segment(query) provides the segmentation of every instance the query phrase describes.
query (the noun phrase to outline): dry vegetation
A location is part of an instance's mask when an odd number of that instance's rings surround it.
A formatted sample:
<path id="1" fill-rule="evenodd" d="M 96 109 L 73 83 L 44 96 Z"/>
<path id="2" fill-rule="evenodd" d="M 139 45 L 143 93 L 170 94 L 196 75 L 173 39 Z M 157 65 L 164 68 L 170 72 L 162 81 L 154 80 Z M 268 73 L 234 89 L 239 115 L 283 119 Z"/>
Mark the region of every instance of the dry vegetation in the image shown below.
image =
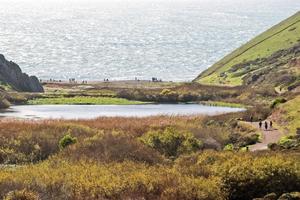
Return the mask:
<path id="1" fill-rule="evenodd" d="M 60 120 L 29 121 L 2 120 L 0 124 L 0 198 L 9 199 L 133 199 L 201 199 L 205 200 L 240 199 L 250 199 L 274 192 L 279 196 L 283 193 L 296 191 L 299 187 L 300 173 L 299 155 L 297 151 L 286 154 L 278 152 L 260 153 L 221 151 L 227 144 L 234 144 L 237 151 L 247 144 L 249 134 L 254 134 L 253 130 L 248 128 L 236 120 L 259 110 L 250 110 L 245 113 L 235 113 L 211 117 L 197 116 L 184 117 L 178 116 L 161 116 L 142 118 L 100 118 L 92 120 L 72 120 L 68 121 Z"/>

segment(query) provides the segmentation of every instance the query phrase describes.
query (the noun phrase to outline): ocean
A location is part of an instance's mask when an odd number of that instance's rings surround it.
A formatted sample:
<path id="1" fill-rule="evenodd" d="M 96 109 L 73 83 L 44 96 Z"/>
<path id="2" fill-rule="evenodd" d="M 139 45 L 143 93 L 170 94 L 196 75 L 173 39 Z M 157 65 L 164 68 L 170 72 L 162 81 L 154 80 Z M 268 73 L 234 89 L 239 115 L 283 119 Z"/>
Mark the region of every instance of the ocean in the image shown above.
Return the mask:
<path id="1" fill-rule="evenodd" d="M 0 52 L 8 59 L 18 63 L 24 72 L 37 76 L 42 79 L 55 79 L 66 80 L 70 78 L 75 78 L 81 80 L 102 80 L 106 78 L 113 80 L 151 79 L 153 77 L 168 81 L 191 81 L 202 71 L 236 48 L 263 31 L 300 10 L 300 0 L 295 0 L 0 0 Z"/>

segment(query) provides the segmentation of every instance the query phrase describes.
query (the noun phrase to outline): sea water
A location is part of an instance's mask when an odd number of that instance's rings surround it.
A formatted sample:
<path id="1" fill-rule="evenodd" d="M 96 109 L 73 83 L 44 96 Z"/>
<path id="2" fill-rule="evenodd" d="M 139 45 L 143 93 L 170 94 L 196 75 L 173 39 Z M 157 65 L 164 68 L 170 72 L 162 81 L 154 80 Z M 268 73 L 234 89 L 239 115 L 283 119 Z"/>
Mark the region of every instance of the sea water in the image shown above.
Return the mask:
<path id="1" fill-rule="evenodd" d="M 300 10 L 300 0 L 294 0 L 0 0 L 0 53 L 5 55 L 7 59 L 15 61 L 27 73 L 38 76 L 43 79 L 65 79 L 74 78 L 82 80 L 102 80 L 107 77 L 111 80 L 148 79 L 152 77 L 170 81 L 190 81 L 201 72 L 228 53 L 263 31 Z"/>

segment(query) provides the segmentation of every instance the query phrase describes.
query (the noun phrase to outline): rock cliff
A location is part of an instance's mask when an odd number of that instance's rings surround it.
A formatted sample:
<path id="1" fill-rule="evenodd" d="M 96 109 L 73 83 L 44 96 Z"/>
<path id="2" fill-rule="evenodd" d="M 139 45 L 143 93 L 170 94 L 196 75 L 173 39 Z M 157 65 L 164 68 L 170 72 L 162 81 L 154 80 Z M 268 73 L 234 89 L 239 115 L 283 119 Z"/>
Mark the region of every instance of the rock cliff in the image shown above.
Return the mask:
<path id="1" fill-rule="evenodd" d="M 6 84 L 13 88 L 14 90 L 24 92 L 44 92 L 44 90 L 37 77 L 33 76 L 28 76 L 27 74 L 23 73 L 19 66 L 15 63 L 11 61 L 7 61 L 4 56 L 0 53 L 0 80 L 1 84 Z"/>

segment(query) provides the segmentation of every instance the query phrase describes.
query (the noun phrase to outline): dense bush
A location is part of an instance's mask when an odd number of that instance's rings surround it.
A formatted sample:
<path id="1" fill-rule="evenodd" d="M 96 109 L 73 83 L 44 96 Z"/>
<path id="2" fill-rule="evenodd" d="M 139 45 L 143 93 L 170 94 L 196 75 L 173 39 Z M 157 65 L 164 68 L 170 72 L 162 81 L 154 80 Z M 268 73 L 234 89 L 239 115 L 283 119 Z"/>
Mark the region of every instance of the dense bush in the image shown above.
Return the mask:
<path id="1" fill-rule="evenodd" d="M 300 185 L 300 160 L 298 154 L 276 153 L 272 153 L 268 152 L 264 153 L 247 153 L 226 151 L 222 152 L 210 151 L 205 151 L 197 155 L 195 154 L 181 157 L 175 161 L 175 169 L 189 175 L 196 177 L 219 177 L 221 180 L 221 185 L 223 192 L 227 194 L 222 199 L 239 200 L 251 200 L 254 198 L 260 197 L 273 192 L 280 194 L 287 192 L 299 191 Z"/>
<path id="2" fill-rule="evenodd" d="M 227 144 L 224 148 L 225 151 L 233 151 L 235 148 L 233 144 L 231 143 L 229 144 Z"/>
<path id="3" fill-rule="evenodd" d="M 293 150 L 261 152 L 213 151 L 198 151 L 210 142 L 217 143 L 221 150 L 228 142 L 233 144 L 228 146 L 230 150 L 253 132 L 235 119 L 243 113 L 231 113 L 225 115 L 206 117 L 164 117 L 160 116 L 144 118 L 100 118 L 92 120 L 54 121 L 1 121 L 0 126 L 0 156 L 1 162 L 0 173 L 0 199 L 21 191 L 25 188 L 27 192 L 33 191 L 33 194 L 43 199 L 68 199 L 72 200 L 93 199 L 159 199 L 232 200 L 239 199 L 248 200 L 274 192 L 279 195 L 296 191 L 300 188 L 300 166 L 299 151 Z M 78 138 L 78 142 L 63 149 L 59 150 L 59 141 L 68 134 L 71 139 Z M 289 144 L 291 140 L 298 140 L 299 136 L 290 136 L 281 141 L 282 145 Z M 14 166 L 5 164 L 18 164 Z"/>
<path id="4" fill-rule="evenodd" d="M 240 147 L 244 147 L 250 145 L 256 144 L 259 140 L 260 136 L 259 134 L 250 134 L 252 135 L 245 136 L 240 139 L 238 143 Z"/>
<path id="5" fill-rule="evenodd" d="M 268 145 L 268 148 L 272 150 L 279 150 L 292 149 L 297 150 L 295 149 L 300 149 L 300 137 L 297 135 L 291 135 L 289 136 L 284 136 L 277 142 L 279 143 L 273 143 Z"/>
<path id="6" fill-rule="evenodd" d="M 77 142 L 77 138 L 70 135 L 72 134 L 69 133 L 67 134 L 62 138 L 60 139 L 59 144 L 60 149 L 63 149 L 70 145 L 75 144 Z"/>
<path id="7" fill-rule="evenodd" d="M 161 131 L 160 130 L 156 131 L 152 130 L 147 133 L 143 136 L 141 137 L 141 141 L 145 144 L 155 149 L 166 156 L 171 157 L 176 157 L 184 153 L 189 153 L 194 152 L 202 148 L 203 144 L 201 141 L 196 138 L 190 133 L 186 133 L 184 132 L 182 133 L 178 131 L 173 128 L 166 128 L 165 130 Z"/>
<path id="8" fill-rule="evenodd" d="M 21 190 L 18 190 L 9 192 L 4 198 L 4 200 L 39 200 L 39 198 L 37 194 L 31 191 L 29 191 L 25 189 Z"/>
<path id="9" fill-rule="evenodd" d="M 220 188 L 220 180 L 214 177 L 208 178 L 199 177 L 195 178 L 185 175 L 167 166 L 149 166 L 141 163 L 127 162 L 103 164 L 84 161 L 70 162 L 55 158 L 33 166 L 25 167 L 11 171 L 6 171 L 0 170 L 0 198 L 3 198 L 5 190 L 13 190 L 17 187 L 25 186 L 37 192 L 44 199 L 53 199 L 76 200 L 83 199 L 87 200 L 104 199 L 170 199 L 217 200 L 222 200 L 224 195 Z"/>
<path id="10" fill-rule="evenodd" d="M 282 137 L 278 143 L 278 144 L 284 148 L 290 148 L 295 147 L 293 146 L 297 144 L 297 140 L 293 138 L 295 137 L 292 136 L 286 136 Z"/>
<path id="11" fill-rule="evenodd" d="M 69 130 L 69 133 L 78 138 L 87 137 L 91 135 L 95 134 L 94 130 L 87 127 L 81 125 L 71 124 L 67 122 L 62 123 L 58 121 L 48 122 L 49 121 L 37 122 L 9 121 L 4 121 L 0 123 L 0 164 L 19 164 L 31 162 L 37 162 L 41 160 L 47 159 L 51 155 L 57 153 L 59 150 L 59 141 Z"/>
<path id="12" fill-rule="evenodd" d="M 101 132 L 91 137 L 87 138 L 80 143 L 69 148 L 61 153 L 61 157 L 64 158 L 66 157 L 74 161 L 77 161 L 84 158 L 89 160 L 91 159 L 96 161 L 105 162 L 121 162 L 126 160 L 130 160 L 140 162 L 145 162 L 151 164 L 160 163 L 164 160 L 163 156 L 153 149 L 148 147 L 142 143 L 131 136 L 121 133 L 115 132 L 111 134 L 105 134 Z"/>
<path id="13" fill-rule="evenodd" d="M 173 162 L 161 163 L 158 165 L 149 165 L 141 162 L 129 161 L 124 161 L 116 162 L 112 161 L 105 163 L 95 161 L 96 156 L 89 159 L 68 160 L 67 155 L 63 156 L 54 156 L 49 159 L 38 164 L 19 167 L 11 169 L 0 169 L 0 198 L 6 196 L 8 192 L 27 188 L 43 199 L 117 199 L 172 199 L 214 200 L 237 199 L 250 200 L 274 192 L 279 195 L 289 192 L 297 191 L 300 186 L 300 161 L 297 154 L 277 153 L 250 153 L 205 151 L 181 156 Z M 66 149 L 67 151 L 80 145 L 79 143 Z"/>
<path id="14" fill-rule="evenodd" d="M 243 112 L 243 116 L 242 118 L 247 121 L 250 121 L 250 119 L 252 116 L 254 121 L 258 121 L 260 119 L 265 119 L 270 116 L 270 115 L 272 111 L 268 106 L 257 105 L 254 107 L 252 107 L 247 110 L 248 111 Z"/>
<path id="15" fill-rule="evenodd" d="M 155 88 L 146 90 L 141 88 L 137 89 L 122 89 L 117 92 L 117 97 L 133 100 L 147 101 L 154 102 L 182 102 L 205 101 L 218 101 L 226 99 L 233 98 L 232 100 L 238 96 L 240 92 L 240 88 L 224 87 L 210 86 L 206 86 L 195 83 L 191 83 L 187 84 L 182 84 L 175 87 L 162 89 L 160 88 Z"/>
<path id="16" fill-rule="evenodd" d="M 283 98 L 279 98 L 275 99 L 272 103 L 270 107 L 273 109 L 274 108 L 278 105 L 286 102 L 287 100 Z"/>
<path id="17" fill-rule="evenodd" d="M 221 177 L 224 185 L 223 189 L 229 193 L 229 199 L 236 200 L 245 199 L 243 200 L 252 199 L 273 192 L 282 193 L 296 191 L 300 188 L 300 173 L 299 175 L 300 165 L 299 160 L 287 159 L 286 160 L 285 155 L 281 156 L 273 155 L 275 156 L 269 156 L 255 157 L 248 155 L 231 155 L 233 156 L 229 159 L 223 161 L 225 162 L 214 168 L 216 174 Z"/>

